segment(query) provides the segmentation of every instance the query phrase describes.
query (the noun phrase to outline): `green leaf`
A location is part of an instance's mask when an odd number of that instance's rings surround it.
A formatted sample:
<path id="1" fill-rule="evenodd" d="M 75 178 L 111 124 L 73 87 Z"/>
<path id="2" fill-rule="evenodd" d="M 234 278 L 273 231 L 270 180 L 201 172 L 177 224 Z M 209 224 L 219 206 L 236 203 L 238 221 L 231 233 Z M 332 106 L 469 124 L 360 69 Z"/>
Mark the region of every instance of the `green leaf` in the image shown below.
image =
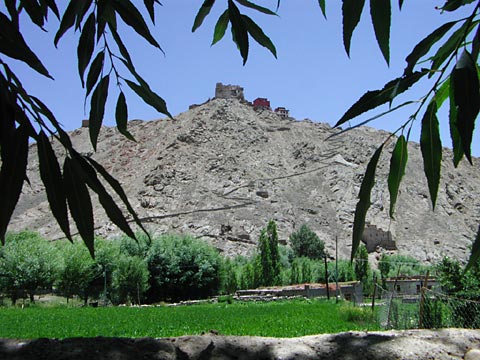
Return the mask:
<path id="1" fill-rule="evenodd" d="M 45 2 L 47 5 L 53 12 L 57 18 L 58 20 L 60 17 L 59 12 L 55 0 L 45 0 Z"/>
<path id="2" fill-rule="evenodd" d="M 478 58 L 480 50 L 480 26 L 479 24 L 475 33 L 474 37 L 472 41 L 472 54 L 471 54 L 474 61 L 475 63 L 478 59 Z"/>
<path id="3" fill-rule="evenodd" d="M 57 221 L 62 231 L 71 242 L 73 241 L 70 232 L 67 207 L 67 198 L 65 192 L 61 171 L 55 154 L 49 140 L 42 130 L 39 135 L 39 139 L 37 143 L 39 162 L 40 175 L 43 182 L 52 213 Z"/>
<path id="4" fill-rule="evenodd" d="M 458 9 L 460 7 L 471 3 L 475 1 L 476 0 L 447 0 L 446 2 L 441 9 L 447 11 L 454 11 Z"/>
<path id="5" fill-rule="evenodd" d="M 109 28 L 111 32 L 111 34 L 115 41 L 119 49 L 121 54 L 128 64 L 133 68 L 133 63 L 129 53 L 121 38 L 115 28 L 110 24 L 109 23 Z"/>
<path id="6" fill-rule="evenodd" d="M 122 231 L 130 238 L 136 239 L 134 232 L 131 229 L 122 212 L 113 199 L 108 193 L 105 188 L 99 180 L 93 167 L 78 153 L 74 153 L 76 162 L 78 165 L 77 169 L 81 174 L 86 184 L 96 193 L 101 204 L 110 220 Z"/>
<path id="7" fill-rule="evenodd" d="M 70 28 L 74 26 L 76 18 L 77 18 L 77 14 L 81 13 L 85 2 L 81 0 L 71 0 L 68 5 L 62 17 L 61 23 L 59 28 L 55 36 L 54 41 L 54 45 L 57 46 L 60 39 Z"/>
<path id="8" fill-rule="evenodd" d="M 53 79 L 45 67 L 33 51 L 29 48 L 22 35 L 16 27 L 4 13 L 0 12 L 0 52 L 11 58 L 19 60 L 25 63 L 40 74 Z"/>
<path id="9" fill-rule="evenodd" d="M 245 15 L 242 15 L 242 18 L 247 30 L 253 38 L 253 39 L 266 48 L 273 54 L 276 59 L 277 57 L 276 48 L 272 42 L 265 34 L 262 30 L 252 19 Z"/>
<path id="10" fill-rule="evenodd" d="M 113 7 L 111 2 L 102 1 L 97 3 L 97 43 L 105 32 L 105 27 L 108 22 L 110 28 L 117 29 L 116 13 Z"/>
<path id="11" fill-rule="evenodd" d="M 117 102 L 116 106 L 116 110 L 115 114 L 117 127 L 120 133 L 129 139 L 135 141 L 134 137 L 131 134 L 127 129 L 128 114 L 127 105 L 124 93 L 120 92 Z"/>
<path id="12" fill-rule="evenodd" d="M 472 246 L 470 257 L 465 269 L 465 272 L 472 268 L 472 266 L 473 266 L 477 263 L 480 256 L 480 226 L 477 232 L 476 238 Z"/>
<path id="13" fill-rule="evenodd" d="M 360 20 L 364 5 L 365 0 L 342 0 L 343 31 L 343 41 L 346 52 L 349 57 L 350 55 L 350 48 L 351 40 L 353 32 L 358 24 Z"/>
<path id="14" fill-rule="evenodd" d="M 460 135 L 458 130 L 457 123 L 457 108 L 454 102 L 453 86 L 449 86 L 449 98 L 450 102 L 449 115 L 449 122 L 450 134 L 452 142 L 453 152 L 453 163 L 456 168 L 462 159 L 464 154 Z M 449 82 L 451 82 L 450 79 L 449 77 Z"/>
<path id="15" fill-rule="evenodd" d="M 377 165 L 384 145 L 382 144 L 375 152 L 368 164 L 360 189 L 359 196 L 359 200 L 356 206 L 354 219 L 352 239 L 352 243 L 351 262 L 355 257 L 356 252 L 360 244 L 362 238 L 365 225 L 366 214 L 371 204 L 371 192 L 375 182 L 375 174 Z"/>
<path id="16" fill-rule="evenodd" d="M 453 52 L 457 50 L 466 35 L 470 32 L 469 27 L 469 22 L 465 21 L 463 25 L 453 33 L 447 41 L 438 49 L 436 53 L 432 58 L 432 63 L 431 68 L 432 72 L 429 77 L 433 76 L 434 71 L 438 70 L 443 63 L 450 57 Z"/>
<path id="17" fill-rule="evenodd" d="M 216 24 L 214 31 L 214 35 L 213 40 L 211 45 L 213 45 L 219 41 L 224 37 L 229 21 L 229 12 L 227 8 L 222 14 L 219 18 Z"/>
<path id="18" fill-rule="evenodd" d="M 437 42 L 458 22 L 453 21 L 444 24 L 435 30 L 416 45 L 410 54 L 406 58 L 407 66 L 405 70 L 404 69 L 404 74 L 408 74 L 412 73 L 413 68 L 422 57 L 427 54 L 431 47 Z"/>
<path id="19" fill-rule="evenodd" d="M 9 138 L 2 141 L 0 149 L 1 153 L 0 180 L 0 189 L 2 189 L 2 194 L 0 210 L 0 240 L 3 245 L 5 241 L 5 234 L 12 215 L 20 196 L 24 181 L 26 178 L 26 174 L 28 155 L 28 141 L 29 137 L 27 128 L 23 125 L 5 134 Z M 2 118 L 2 122 L 6 122 L 11 119 Z M 6 115 L 4 111 L 3 115 Z"/>
<path id="20" fill-rule="evenodd" d="M 103 68 L 105 51 L 102 51 L 97 54 L 95 58 L 91 64 L 89 71 L 87 75 L 86 88 L 86 97 L 89 95 L 94 86 L 97 82 Z"/>
<path id="21" fill-rule="evenodd" d="M 243 20 L 242 16 L 239 10 L 232 0 L 228 0 L 228 6 L 229 16 L 232 28 L 232 32 L 234 35 L 233 40 L 237 45 L 241 54 L 243 61 L 243 65 L 245 65 L 248 58 L 249 49 L 248 32 Z"/>
<path id="22" fill-rule="evenodd" d="M 391 15 L 391 5 L 390 0 L 370 0 L 370 10 L 372 22 L 374 29 L 377 41 L 381 50 L 385 60 L 389 65 L 389 51 L 390 37 Z"/>
<path id="23" fill-rule="evenodd" d="M 396 203 L 400 184 L 405 173 L 405 170 L 408 159 L 408 151 L 407 142 L 404 136 L 402 134 L 398 139 L 392 154 L 390 162 L 390 167 L 388 179 L 388 185 L 390 197 L 390 209 L 389 214 L 392 219 L 393 217 Z"/>
<path id="24" fill-rule="evenodd" d="M 447 78 L 441 85 L 439 89 L 435 92 L 434 99 L 437 105 L 437 109 L 440 109 L 444 102 L 449 96 L 450 88 L 450 78 Z"/>
<path id="25" fill-rule="evenodd" d="M 397 110 L 405 106 L 417 103 L 416 101 L 408 101 L 403 103 L 392 108 L 389 108 L 388 110 L 375 115 L 361 122 L 343 129 L 340 131 L 333 134 L 326 138 L 329 139 L 350 131 L 354 129 L 365 125 L 372 121 L 384 116 Z"/>
<path id="26" fill-rule="evenodd" d="M 92 12 L 85 23 L 79 41 L 77 49 L 79 75 L 82 83 L 82 87 L 84 87 L 84 73 L 91 59 L 94 50 L 95 44 L 95 24 L 96 26 L 95 14 Z"/>
<path id="27" fill-rule="evenodd" d="M 47 13 L 43 10 L 41 5 L 36 2 L 38 1 L 23 1 L 22 0 L 21 5 L 25 10 L 29 16 L 32 22 L 37 25 L 41 28 L 43 28 Z M 44 10 L 47 10 L 46 6 Z"/>
<path id="28" fill-rule="evenodd" d="M 139 96 L 144 100 L 144 102 L 151 106 L 161 113 L 162 113 L 172 118 L 171 114 L 168 112 L 166 104 L 164 100 L 150 89 L 145 83 L 143 87 L 129 80 L 125 80 L 129 87 Z"/>
<path id="29" fill-rule="evenodd" d="M 200 27 L 207 15 L 210 13 L 211 9 L 215 2 L 215 0 L 205 0 L 203 3 L 196 16 L 194 22 L 192 29 L 192 33 L 193 32 L 199 27 Z"/>
<path id="30" fill-rule="evenodd" d="M 146 40 L 152 45 L 163 51 L 158 43 L 151 34 L 149 29 L 146 23 L 141 14 L 138 10 L 135 5 L 132 4 L 130 0 L 115 0 L 114 7 L 124 22 L 133 29 L 141 36 Z"/>
<path id="31" fill-rule="evenodd" d="M 106 171 L 101 165 L 91 158 L 86 158 L 95 169 L 108 183 L 120 198 L 125 205 L 128 211 L 132 216 L 137 225 L 147 234 L 150 240 L 151 240 L 149 235 L 138 216 L 131 205 L 122 187 L 119 182 Z"/>
<path id="32" fill-rule="evenodd" d="M 325 0 L 318 0 L 319 5 L 321 9 L 323 15 L 325 19 L 327 18 L 326 13 L 326 4 Z"/>
<path id="33" fill-rule="evenodd" d="M 90 139 L 93 147 L 96 152 L 97 141 L 99 133 L 103 120 L 105 108 L 106 100 L 108 95 L 109 79 L 109 75 L 107 75 L 102 78 L 92 94 L 91 100 L 89 120 L 89 127 Z"/>
<path id="34" fill-rule="evenodd" d="M 144 4 L 148 12 L 150 17 L 153 24 L 155 23 L 155 11 L 154 7 L 155 3 L 160 3 L 156 0 L 144 0 Z"/>
<path id="35" fill-rule="evenodd" d="M 454 68 L 451 75 L 451 81 L 453 89 L 453 93 L 454 103 L 457 109 L 456 124 L 461 140 L 463 151 L 468 160 L 472 165 L 471 152 L 471 146 L 475 122 L 480 109 L 480 103 L 479 80 L 475 62 L 468 51 L 464 50 Z"/>
<path id="36" fill-rule="evenodd" d="M 63 169 L 64 182 L 70 213 L 77 227 L 78 231 L 89 251 L 92 257 L 94 257 L 94 229 L 93 212 L 91 200 L 84 178 L 79 168 L 79 164 L 73 159 L 66 156 Z"/>
<path id="37" fill-rule="evenodd" d="M 436 102 L 432 101 L 429 105 L 422 120 L 420 143 L 424 167 L 424 171 L 426 176 L 432 204 L 433 210 L 435 207 L 440 179 L 442 152 L 442 148 L 440 136 L 438 119 L 436 115 L 437 109 Z"/>
<path id="38" fill-rule="evenodd" d="M 364 113 L 388 102 L 391 102 L 398 95 L 402 93 L 428 73 L 428 70 L 421 70 L 413 73 L 409 75 L 405 75 L 389 82 L 380 90 L 369 91 L 363 95 L 355 104 L 351 106 L 338 122 L 334 125 L 336 127 Z"/>
<path id="39" fill-rule="evenodd" d="M 236 0 L 238 3 L 244 6 L 258 11 L 265 14 L 270 15 L 277 15 L 275 12 L 269 9 L 258 5 L 250 1 L 246 0 Z"/>

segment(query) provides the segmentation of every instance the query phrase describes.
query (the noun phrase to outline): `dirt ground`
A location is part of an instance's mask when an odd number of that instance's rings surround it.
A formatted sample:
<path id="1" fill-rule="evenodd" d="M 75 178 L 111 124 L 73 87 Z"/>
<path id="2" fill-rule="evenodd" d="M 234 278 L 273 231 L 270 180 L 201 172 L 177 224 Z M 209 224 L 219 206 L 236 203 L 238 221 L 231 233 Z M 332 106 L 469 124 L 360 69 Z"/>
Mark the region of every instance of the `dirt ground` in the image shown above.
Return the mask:
<path id="1" fill-rule="evenodd" d="M 446 329 L 437 331 L 421 330 L 377 332 L 351 332 L 286 339 L 274 338 L 222 336 L 211 334 L 160 339 L 144 338 L 137 339 L 121 338 L 90 338 L 17 340 L 19 339 L 0 339 L 0 360 L 10 360 L 54 359 L 59 360 L 73 359 L 114 360 L 152 359 L 161 360 L 197 360 L 230 359 L 244 360 L 281 359 L 369 359 L 378 360 L 401 359 L 451 359 L 480 360 L 480 330 Z"/>

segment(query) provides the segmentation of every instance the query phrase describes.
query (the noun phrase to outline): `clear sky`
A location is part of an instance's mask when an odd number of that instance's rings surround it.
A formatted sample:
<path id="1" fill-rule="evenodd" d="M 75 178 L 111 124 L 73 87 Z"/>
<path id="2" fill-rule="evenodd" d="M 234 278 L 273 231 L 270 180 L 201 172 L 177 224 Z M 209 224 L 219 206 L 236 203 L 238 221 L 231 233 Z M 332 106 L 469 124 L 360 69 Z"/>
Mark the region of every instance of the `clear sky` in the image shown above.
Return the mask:
<path id="1" fill-rule="evenodd" d="M 152 31 L 165 53 L 151 47 L 129 29 L 123 31 L 125 42 L 131 53 L 137 69 L 155 91 L 167 101 L 169 111 L 174 115 L 187 110 L 190 104 L 203 102 L 214 95 L 215 82 L 243 85 L 248 100 L 266 96 L 274 107 L 283 106 L 289 109 L 292 116 L 299 120 L 306 119 L 334 124 L 353 103 L 367 90 L 379 89 L 388 81 L 401 75 L 406 64 L 404 59 L 417 43 L 441 24 L 452 19 L 452 15 L 435 10 L 435 6 L 441 6 L 445 1 L 406 0 L 400 13 L 395 0 L 391 37 L 391 65 L 387 66 L 376 43 L 367 6 L 352 40 L 350 59 L 345 53 L 342 40 L 341 1 L 327 1 L 327 21 L 323 18 L 317 0 L 282 0 L 277 17 L 264 15 L 247 9 L 240 10 L 253 18 L 271 38 L 278 50 L 277 60 L 268 51 L 252 41 L 248 63 L 243 67 L 240 54 L 231 40 L 229 30 L 221 42 L 211 47 L 214 26 L 218 17 L 226 7 L 226 0 L 219 0 L 201 28 L 192 34 L 191 28 L 197 11 L 202 1 L 182 0 L 161 0 L 163 6 L 157 8 L 156 24 Z M 77 129 L 89 113 L 84 108 L 84 93 L 78 76 L 76 58 L 76 41 L 78 34 L 67 33 L 60 42 L 58 49 L 53 46 L 53 38 L 59 22 L 52 16 L 45 33 L 24 23 L 22 29 L 28 42 L 50 71 L 55 81 L 43 78 L 21 64 L 15 67 L 28 91 L 38 96 L 47 104 L 67 130 Z M 125 88 L 126 92 L 130 119 L 152 120 L 163 117 Z M 416 108 L 407 109 L 372 122 L 370 126 L 392 131 L 407 119 Z M 105 125 L 114 125 L 115 95 L 107 104 Z M 451 147 L 446 115 L 443 115 L 441 129 L 443 146 Z M 275 9 L 277 0 L 256 0 L 260 4 Z M 417 100 L 425 91 L 426 87 L 422 87 L 407 98 Z M 419 118 L 411 139 L 418 141 Z M 473 153 L 480 156 L 480 144 L 476 140 Z M 133 0 L 143 7 L 143 1 Z M 455 17 L 465 16 L 466 12 Z"/>

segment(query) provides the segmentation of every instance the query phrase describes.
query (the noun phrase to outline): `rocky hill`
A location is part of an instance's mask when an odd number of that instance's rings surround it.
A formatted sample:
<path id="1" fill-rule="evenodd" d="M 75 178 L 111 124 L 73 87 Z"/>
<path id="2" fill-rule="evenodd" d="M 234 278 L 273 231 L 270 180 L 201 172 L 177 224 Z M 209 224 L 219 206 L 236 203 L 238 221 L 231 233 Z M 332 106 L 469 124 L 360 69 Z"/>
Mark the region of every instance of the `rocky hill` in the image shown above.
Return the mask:
<path id="1" fill-rule="evenodd" d="M 271 218 L 277 222 L 280 238 L 285 241 L 294 230 L 306 223 L 325 241 L 329 252 L 333 254 L 337 236 L 340 256 L 349 256 L 351 245 L 351 232 L 359 187 L 368 161 L 375 150 L 388 134 L 365 126 L 329 139 L 337 131 L 326 124 L 284 118 L 269 110 L 258 111 L 247 103 L 234 99 L 214 99 L 170 119 L 151 121 L 130 120 L 129 129 L 138 142 L 129 141 L 112 128 L 102 127 L 96 154 L 91 148 L 87 128 L 80 128 L 70 133 L 73 143 L 79 151 L 90 154 L 107 168 L 123 185 L 134 207 L 152 233 L 189 233 L 209 241 L 226 254 L 246 254 L 254 249 L 260 231 Z M 432 211 L 423 170 L 419 144 L 409 143 L 409 165 L 400 191 L 395 221 L 388 217 L 389 198 L 386 177 L 389 165 L 389 155 L 393 147 L 392 142 L 384 151 L 372 196 L 372 206 L 367 217 L 372 242 L 377 237 L 392 240 L 399 251 L 429 262 L 445 255 L 466 259 L 480 220 L 480 172 L 478 159 L 474 159 L 474 167 L 462 162 L 457 170 L 453 168 L 449 151 L 445 152 L 440 190 L 436 210 Z M 35 150 L 31 148 L 28 175 L 32 186 L 25 185 L 9 230 L 33 229 L 51 239 L 63 236 L 50 213 L 38 174 L 38 161 Z M 119 234 L 98 205 L 95 210 L 96 229 L 99 235 L 112 237 Z M 379 251 L 374 243 L 370 251 Z"/>

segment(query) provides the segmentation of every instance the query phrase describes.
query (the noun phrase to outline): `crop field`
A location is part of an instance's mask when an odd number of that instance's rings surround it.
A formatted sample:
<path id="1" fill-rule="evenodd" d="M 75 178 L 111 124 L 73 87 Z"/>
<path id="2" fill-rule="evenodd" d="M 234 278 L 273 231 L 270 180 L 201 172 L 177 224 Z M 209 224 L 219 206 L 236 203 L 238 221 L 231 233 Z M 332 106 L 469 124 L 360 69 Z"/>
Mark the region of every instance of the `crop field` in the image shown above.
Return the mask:
<path id="1" fill-rule="evenodd" d="M 326 301 L 287 301 L 283 302 L 259 303 L 208 304 L 176 307 L 106 307 L 102 308 L 54 307 L 0 308 L 0 338 L 36 338 L 43 337 L 54 338 L 103 336 L 108 337 L 171 337 L 185 335 L 194 335 L 213 330 L 223 335 L 244 335 L 278 337 L 293 337 L 325 333 L 333 333 L 352 330 L 377 330 L 378 326 L 374 322 L 370 309 L 360 309 L 344 303 L 337 304 Z"/>

